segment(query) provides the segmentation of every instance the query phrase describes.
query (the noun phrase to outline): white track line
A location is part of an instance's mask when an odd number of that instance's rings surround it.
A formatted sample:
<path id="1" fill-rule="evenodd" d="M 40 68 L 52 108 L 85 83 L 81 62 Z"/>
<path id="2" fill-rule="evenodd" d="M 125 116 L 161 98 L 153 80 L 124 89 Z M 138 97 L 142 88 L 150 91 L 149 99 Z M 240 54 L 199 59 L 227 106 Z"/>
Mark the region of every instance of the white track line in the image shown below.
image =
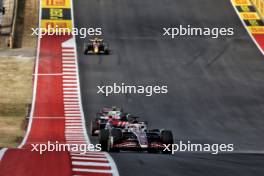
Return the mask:
<path id="1" fill-rule="evenodd" d="M 70 108 L 64 107 L 65 111 L 72 110 L 76 110 L 80 111 L 80 107 Z"/>
<path id="2" fill-rule="evenodd" d="M 106 167 L 111 165 L 108 163 L 95 162 L 91 162 L 79 161 L 72 161 L 72 165 L 85 166 L 105 166 Z"/>
<path id="3" fill-rule="evenodd" d="M 70 52 L 74 53 L 74 49 L 73 48 L 71 49 L 64 49 L 63 47 L 62 52 Z"/>
<path id="4" fill-rule="evenodd" d="M 64 77 L 63 75 L 63 79 L 67 78 L 65 79 L 69 78 L 72 78 L 77 79 L 77 77 L 75 76 L 69 76 L 65 75 Z"/>
<path id="5" fill-rule="evenodd" d="M 95 173 L 102 173 L 109 174 L 113 173 L 114 175 L 114 171 L 112 170 L 104 170 L 90 169 L 77 168 L 73 168 L 72 171 L 78 172 L 82 172 Z"/>
<path id="6" fill-rule="evenodd" d="M 72 156 L 71 159 L 76 160 L 88 160 L 101 161 L 109 161 L 105 158 L 98 158 L 84 157 L 80 157 Z"/>
<path id="7" fill-rule="evenodd" d="M 85 138 L 85 142 L 86 144 L 90 144 L 91 143 L 89 138 L 87 134 L 86 125 L 85 127 L 84 111 L 83 111 L 81 95 L 80 89 L 79 66 L 77 62 L 78 55 L 77 54 L 76 39 L 74 35 L 73 36 L 72 40 L 68 41 L 69 43 L 70 46 L 72 46 L 72 48 L 67 48 L 68 49 L 72 49 L 74 52 L 74 59 L 76 63 L 76 73 L 78 88 L 78 93 L 79 101 L 81 116 L 82 124 L 83 134 Z M 118 170 L 114 161 L 108 153 L 103 153 L 101 154 L 105 154 L 109 162 L 109 166 L 111 166 L 111 170 L 107 170 L 89 169 L 76 168 L 72 168 L 72 171 L 81 172 L 100 173 L 109 173 L 113 175 L 114 176 L 119 176 L 119 174 Z M 73 0 L 71 0 L 71 12 L 72 22 L 72 26 L 74 26 L 74 21 Z M 70 133 L 73 132 L 68 129 L 65 129 L 69 131 L 64 131 L 67 133 L 70 132 Z M 71 60 L 65 59 L 68 57 L 63 57 L 63 60 Z M 63 44 L 67 45 L 68 43 L 63 42 L 62 46 Z M 96 163 L 97 166 L 101 164 L 102 163 Z M 66 48 L 64 47 L 63 46 L 61 47 L 65 49 L 63 50 L 64 52 Z M 92 164 L 92 162 L 91 162 L 87 164 Z M 76 163 L 76 162 L 73 161 L 73 163 Z M 79 162 L 78 162 L 79 165 L 81 163 Z M 65 71 L 67 70 L 63 70 L 63 72 Z"/>
<path id="8" fill-rule="evenodd" d="M 78 94 L 78 88 L 66 88 L 64 87 L 63 89 L 64 91 L 68 90 L 69 92 L 69 90 L 74 91 L 72 90 L 77 91 Z"/>

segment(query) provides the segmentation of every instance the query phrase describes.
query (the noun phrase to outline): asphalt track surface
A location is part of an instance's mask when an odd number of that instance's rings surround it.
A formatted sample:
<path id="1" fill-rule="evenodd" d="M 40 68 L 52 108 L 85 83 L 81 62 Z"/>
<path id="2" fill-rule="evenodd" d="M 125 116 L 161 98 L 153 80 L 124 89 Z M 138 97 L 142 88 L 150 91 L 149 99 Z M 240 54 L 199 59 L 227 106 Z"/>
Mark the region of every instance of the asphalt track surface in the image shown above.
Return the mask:
<path id="1" fill-rule="evenodd" d="M 89 40 L 77 38 L 78 55 L 79 59 L 82 98 L 87 124 L 93 118 L 100 107 L 114 105 L 123 107 L 127 111 L 135 114 L 150 122 L 153 128 L 163 128 L 172 130 L 175 140 L 189 140 L 195 143 L 233 143 L 237 152 L 245 153 L 252 152 L 259 154 L 224 154 L 218 155 L 185 153 L 171 156 L 167 155 L 126 152 L 112 154 L 122 176 L 139 175 L 149 175 L 162 176 L 166 175 L 193 176 L 201 175 L 220 176 L 251 176 L 264 175 L 263 157 L 261 153 L 263 149 L 264 115 L 264 64 L 263 57 L 246 32 L 234 10 L 229 0 L 214 1 L 208 0 L 146 0 L 142 1 L 136 0 L 92 0 L 86 1 L 74 0 L 75 24 L 77 28 L 102 27 L 104 37 L 111 46 L 112 54 L 108 56 L 83 56 L 83 42 Z M 172 27 L 180 24 L 204 27 L 233 27 L 236 35 L 226 38 L 212 39 L 204 37 L 180 37 L 173 39 L 162 37 L 164 27 Z M 121 84 L 123 82 L 129 85 L 168 85 L 169 93 L 165 95 L 155 95 L 151 97 L 147 97 L 140 95 L 113 95 L 106 97 L 97 93 L 97 85 L 113 85 L 114 82 Z M 98 142 L 93 137 L 91 141 Z"/>

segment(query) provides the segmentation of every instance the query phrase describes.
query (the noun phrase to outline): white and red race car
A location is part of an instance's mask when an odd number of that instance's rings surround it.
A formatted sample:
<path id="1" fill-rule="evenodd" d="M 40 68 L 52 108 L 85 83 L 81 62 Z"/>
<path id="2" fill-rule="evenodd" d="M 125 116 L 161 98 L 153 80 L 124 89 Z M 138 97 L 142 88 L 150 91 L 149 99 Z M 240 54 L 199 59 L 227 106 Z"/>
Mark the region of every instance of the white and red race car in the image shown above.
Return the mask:
<path id="1" fill-rule="evenodd" d="M 91 132 L 90 132 L 92 136 L 95 136 L 99 134 L 100 129 L 104 129 L 109 120 L 111 120 L 114 124 L 115 122 L 115 126 L 120 127 L 124 127 L 126 124 L 127 123 L 129 114 L 123 112 L 122 108 L 112 107 L 104 107 L 97 113 L 96 118 L 92 120 L 90 124 L 90 128 Z"/>
<path id="2" fill-rule="evenodd" d="M 117 125 L 110 120 L 106 125 L 105 128 L 100 130 L 99 137 L 99 142 L 101 145 L 103 151 L 110 151 L 117 152 L 121 150 L 126 150 L 147 151 L 150 153 L 168 153 L 168 151 L 164 151 L 166 145 L 173 144 L 173 137 L 172 132 L 168 130 L 160 129 L 149 130 L 146 122 L 141 122 L 137 121 L 135 117 L 131 120 L 126 123 L 125 127 L 119 127 L 114 125 Z"/>

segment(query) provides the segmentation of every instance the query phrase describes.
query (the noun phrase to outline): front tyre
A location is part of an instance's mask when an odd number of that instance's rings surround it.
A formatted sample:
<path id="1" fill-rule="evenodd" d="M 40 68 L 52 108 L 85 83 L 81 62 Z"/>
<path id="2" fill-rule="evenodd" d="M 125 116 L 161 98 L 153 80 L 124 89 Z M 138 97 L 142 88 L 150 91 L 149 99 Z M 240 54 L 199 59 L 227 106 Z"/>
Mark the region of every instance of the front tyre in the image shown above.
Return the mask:
<path id="1" fill-rule="evenodd" d="M 111 137 L 109 138 L 108 145 L 108 151 L 115 152 L 119 152 L 120 150 L 118 148 L 114 148 L 113 145 L 114 145 L 121 142 L 122 138 L 122 131 L 119 129 L 115 129 L 114 127 L 111 131 Z"/>
<path id="2" fill-rule="evenodd" d="M 168 145 L 168 144 L 172 144 L 174 143 L 173 136 L 172 132 L 167 130 L 165 130 L 161 132 L 161 134 L 160 138 L 162 143 Z M 162 149 L 162 153 L 166 154 L 170 154 L 172 152 L 170 151 L 166 151 L 168 150 L 164 151 Z M 171 146 L 170 149 L 171 151 Z"/>
<path id="3" fill-rule="evenodd" d="M 109 135 L 109 130 L 103 129 L 101 131 L 100 129 L 99 138 L 99 142 L 101 145 L 102 151 L 107 151 L 108 147 Z"/>

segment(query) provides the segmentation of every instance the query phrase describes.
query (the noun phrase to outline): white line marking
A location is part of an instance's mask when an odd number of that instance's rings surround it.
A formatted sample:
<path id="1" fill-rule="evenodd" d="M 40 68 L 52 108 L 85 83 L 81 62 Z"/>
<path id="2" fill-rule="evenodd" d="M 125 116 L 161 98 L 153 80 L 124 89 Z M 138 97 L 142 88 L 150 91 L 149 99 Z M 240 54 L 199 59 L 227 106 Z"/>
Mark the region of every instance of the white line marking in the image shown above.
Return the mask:
<path id="1" fill-rule="evenodd" d="M 68 134 L 82 134 L 83 136 L 83 131 L 81 130 L 76 131 L 78 130 L 66 130 L 64 131 Z"/>
<path id="2" fill-rule="evenodd" d="M 77 123 L 81 124 L 81 121 L 77 120 L 79 121 L 67 121 L 66 119 L 66 123 L 69 123 L 67 124 L 72 123 Z"/>
<path id="3" fill-rule="evenodd" d="M 76 64 L 68 63 L 63 63 L 62 66 L 65 67 L 71 67 L 76 68 Z"/>
<path id="4" fill-rule="evenodd" d="M 74 49 L 74 60 L 75 58 L 77 68 L 76 69 L 76 75 L 78 79 L 78 87 L 79 101 L 81 112 L 82 113 L 81 116 L 83 133 L 85 137 L 86 141 L 85 143 L 89 144 L 90 142 L 90 140 L 87 134 L 87 132 L 85 124 L 84 114 L 82 104 L 81 94 L 80 89 L 80 85 L 79 70 L 79 66 L 77 63 L 77 54 L 76 39 L 74 35 L 73 34 L 73 38 L 62 44 L 62 48 L 65 47 L 70 47 L 67 45 L 73 46 L 72 49 Z M 100 173 L 110 173 L 114 176 L 119 176 L 119 174 L 116 166 L 113 160 L 110 155 L 106 154 L 108 159 L 109 159 L 111 168 L 113 170 L 99 170 Z M 91 172 L 98 173 L 98 170 L 96 169 L 86 169 L 75 168 L 71 169 L 74 171 L 78 171 Z M 72 26 L 74 26 L 74 17 L 73 4 L 73 0 L 71 0 L 71 10 L 72 22 Z"/>
<path id="5" fill-rule="evenodd" d="M 76 83 L 77 81 L 77 79 L 75 78 L 63 78 L 63 81 L 72 81 Z"/>
<path id="6" fill-rule="evenodd" d="M 81 172 L 86 172 L 90 173 L 88 172 L 93 173 L 104 173 L 109 174 L 113 173 L 114 174 L 112 170 L 104 170 L 90 169 L 77 168 L 73 168 L 72 171 Z"/>
<path id="7" fill-rule="evenodd" d="M 80 114 L 80 109 L 79 111 L 73 110 L 65 110 L 65 113 L 68 114 L 77 114 L 75 113 Z"/>
<path id="8" fill-rule="evenodd" d="M 66 137 L 67 142 L 81 142 L 85 143 L 85 141 L 84 137 Z"/>
<path id="9" fill-rule="evenodd" d="M 76 69 L 74 68 L 63 68 L 63 72 L 66 71 L 72 71 L 76 72 Z"/>
<path id="10" fill-rule="evenodd" d="M 81 123 L 79 124 L 83 123 L 79 120 L 77 121 L 67 121 L 66 119 L 66 123 Z"/>
<path id="11" fill-rule="evenodd" d="M 64 67 L 63 72 L 65 75 L 76 75 L 77 74 L 76 70 L 72 69 L 65 69 Z"/>
<path id="12" fill-rule="evenodd" d="M 80 106 L 78 105 L 70 105 L 72 104 L 68 105 L 66 103 L 64 106 L 65 110 L 67 108 L 80 108 Z"/>
<path id="13" fill-rule="evenodd" d="M 85 140 L 84 136 L 68 136 L 70 137 L 66 137 L 67 142 L 68 141 L 73 140 L 77 140 L 85 141 Z M 76 138 L 77 139 L 75 139 L 75 138 Z"/>
<path id="14" fill-rule="evenodd" d="M 81 123 L 67 123 L 64 125 L 69 126 L 81 126 Z"/>
<path id="15" fill-rule="evenodd" d="M 63 76 L 63 79 L 72 78 L 77 79 L 77 77 L 75 76 Z"/>
<path id="16" fill-rule="evenodd" d="M 69 134 L 65 135 L 67 137 L 65 138 L 75 137 L 80 138 L 84 138 L 84 135 L 82 134 Z"/>
<path id="17" fill-rule="evenodd" d="M 74 52 L 74 48 L 66 49 L 67 48 L 62 48 L 62 52 Z"/>
<path id="18" fill-rule="evenodd" d="M 74 57 L 62 57 L 62 60 L 74 60 L 74 62 L 76 58 Z"/>
<path id="19" fill-rule="evenodd" d="M 79 103 L 80 102 L 64 102 L 64 106 L 67 107 L 80 106 Z"/>
<path id="20" fill-rule="evenodd" d="M 96 159 L 100 159 L 98 158 L 103 159 L 108 159 L 103 155 L 98 155 L 88 154 L 84 154 L 78 153 L 80 154 L 71 154 L 70 153 L 71 157 L 76 157 L 89 158 L 94 159 L 92 158 Z"/>
<path id="21" fill-rule="evenodd" d="M 63 70 L 66 71 L 68 70 L 69 71 L 68 69 L 75 70 L 76 68 L 76 66 L 71 66 L 63 65 Z"/>
<path id="22" fill-rule="evenodd" d="M 66 110 L 64 111 L 72 110 L 76 110 L 80 112 L 80 108 L 79 107 L 75 108 L 65 108 L 67 107 L 63 108 Z"/>
<path id="23" fill-rule="evenodd" d="M 81 118 L 81 114 L 79 113 L 64 113 L 66 119 L 67 118 L 79 118 L 80 119 Z"/>
<path id="24" fill-rule="evenodd" d="M 87 166 L 110 166 L 110 164 L 108 163 L 94 162 L 86 162 L 78 161 L 74 161 L 73 160 L 72 165 Z"/>
<path id="25" fill-rule="evenodd" d="M 72 151 L 70 154 L 73 156 L 77 156 L 90 157 L 105 157 L 106 159 L 106 157 L 105 153 L 99 152 L 86 152 L 85 154 L 79 153 L 81 152 L 76 152 Z"/>
<path id="26" fill-rule="evenodd" d="M 72 131 L 74 130 L 69 131 L 69 129 L 65 131 L 66 135 L 74 134 L 78 135 L 76 134 L 80 135 L 83 135 L 83 131 Z"/>
<path id="27" fill-rule="evenodd" d="M 66 82 L 75 83 L 76 85 L 77 81 L 78 80 L 70 79 L 63 79 L 63 82 Z"/>
<path id="28" fill-rule="evenodd" d="M 77 94 L 64 94 L 63 97 L 68 98 L 77 98 L 79 97 L 75 95 Z"/>
<path id="29" fill-rule="evenodd" d="M 79 113 L 70 113 L 72 114 L 68 113 L 65 113 L 65 117 L 68 118 L 69 116 L 69 118 L 73 117 L 77 117 L 80 118 L 81 116 L 81 114 Z"/>
<path id="30" fill-rule="evenodd" d="M 77 72 L 68 72 L 64 71 L 63 74 L 66 75 L 76 75 Z"/>
<path id="31" fill-rule="evenodd" d="M 71 57 L 75 57 L 75 53 L 62 53 L 62 56 L 65 57 L 66 56 L 67 58 L 67 56 Z"/>
<path id="32" fill-rule="evenodd" d="M 76 61 L 72 61 L 64 60 L 61 62 L 64 64 L 72 64 L 76 65 L 75 62 Z"/>
<path id="33" fill-rule="evenodd" d="M 64 95 L 79 95 L 75 92 L 73 91 L 71 92 L 63 92 Z"/>
<path id="34" fill-rule="evenodd" d="M 70 40 L 73 42 L 69 42 L 73 47 L 75 51 L 75 56 L 77 68 L 76 71 L 77 71 L 78 85 L 79 102 L 81 106 L 80 106 L 82 114 L 81 117 L 83 123 L 82 124 L 83 130 L 86 140 L 86 141 L 89 145 L 90 141 L 90 140 L 88 136 L 85 124 L 84 113 L 82 105 L 82 101 L 81 96 L 80 87 L 79 70 L 79 66 L 77 62 L 78 56 L 77 54 L 76 39 L 75 35 L 72 36 L 74 37 Z M 72 26 L 74 26 L 74 17 L 73 4 L 73 0 L 71 0 L 71 5 L 72 9 L 71 7 L 72 22 Z M 115 174 L 114 176 L 119 176 L 118 172 L 117 171 L 117 175 Z"/>
<path id="35" fill-rule="evenodd" d="M 77 86 L 77 84 L 69 84 L 65 83 L 67 84 L 63 84 L 63 86 Z"/>
<path id="36" fill-rule="evenodd" d="M 69 91 L 70 90 L 71 91 L 75 90 L 73 91 L 78 91 L 78 88 L 74 87 L 75 88 L 69 87 L 68 88 L 66 87 L 63 88 L 64 91 L 68 90 Z"/>
<path id="37" fill-rule="evenodd" d="M 84 136 L 70 136 L 65 138 L 67 139 L 65 140 L 70 141 L 71 140 L 76 140 L 85 141 L 85 140 Z M 75 138 L 76 138 L 77 139 L 75 139 Z"/>
<path id="38" fill-rule="evenodd" d="M 80 160 L 88 160 L 101 161 L 109 161 L 105 158 L 98 158 L 84 157 L 80 157 L 72 156 L 71 159 L 75 160 L 73 159 Z"/>
<path id="39" fill-rule="evenodd" d="M 78 120 L 82 118 L 78 117 L 67 117 L 64 119 L 69 120 Z"/>
<path id="40" fill-rule="evenodd" d="M 67 102 L 74 102 L 78 103 L 78 100 L 73 98 L 69 99 L 70 98 L 65 98 L 64 100 L 65 104 Z"/>
<path id="41" fill-rule="evenodd" d="M 65 119 L 65 117 L 47 117 L 41 116 L 43 117 L 31 117 L 34 119 L 43 119 L 54 120 L 61 119 Z"/>
<path id="42" fill-rule="evenodd" d="M 80 109 L 80 106 L 78 102 L 76 103 L 72 103 L 72 102 L 69 104 L 64 104 L 64 107 L 79 107 Z M 64 103 L 65 103 L 65 102 L 64 101 Z"/>
<path id="43" fill-rule="evenodd" d="M 72 131 L 70 132 L 66 132 L 66 135 L 74 134 L 75 135 L 83 135 L 83 131 Z"/>
<path id="44" fill-rule="evenodd" d="M 78 126 L 65 126 L 66 129 L 82 129 L 80 125 L 76 125 Z"/>

